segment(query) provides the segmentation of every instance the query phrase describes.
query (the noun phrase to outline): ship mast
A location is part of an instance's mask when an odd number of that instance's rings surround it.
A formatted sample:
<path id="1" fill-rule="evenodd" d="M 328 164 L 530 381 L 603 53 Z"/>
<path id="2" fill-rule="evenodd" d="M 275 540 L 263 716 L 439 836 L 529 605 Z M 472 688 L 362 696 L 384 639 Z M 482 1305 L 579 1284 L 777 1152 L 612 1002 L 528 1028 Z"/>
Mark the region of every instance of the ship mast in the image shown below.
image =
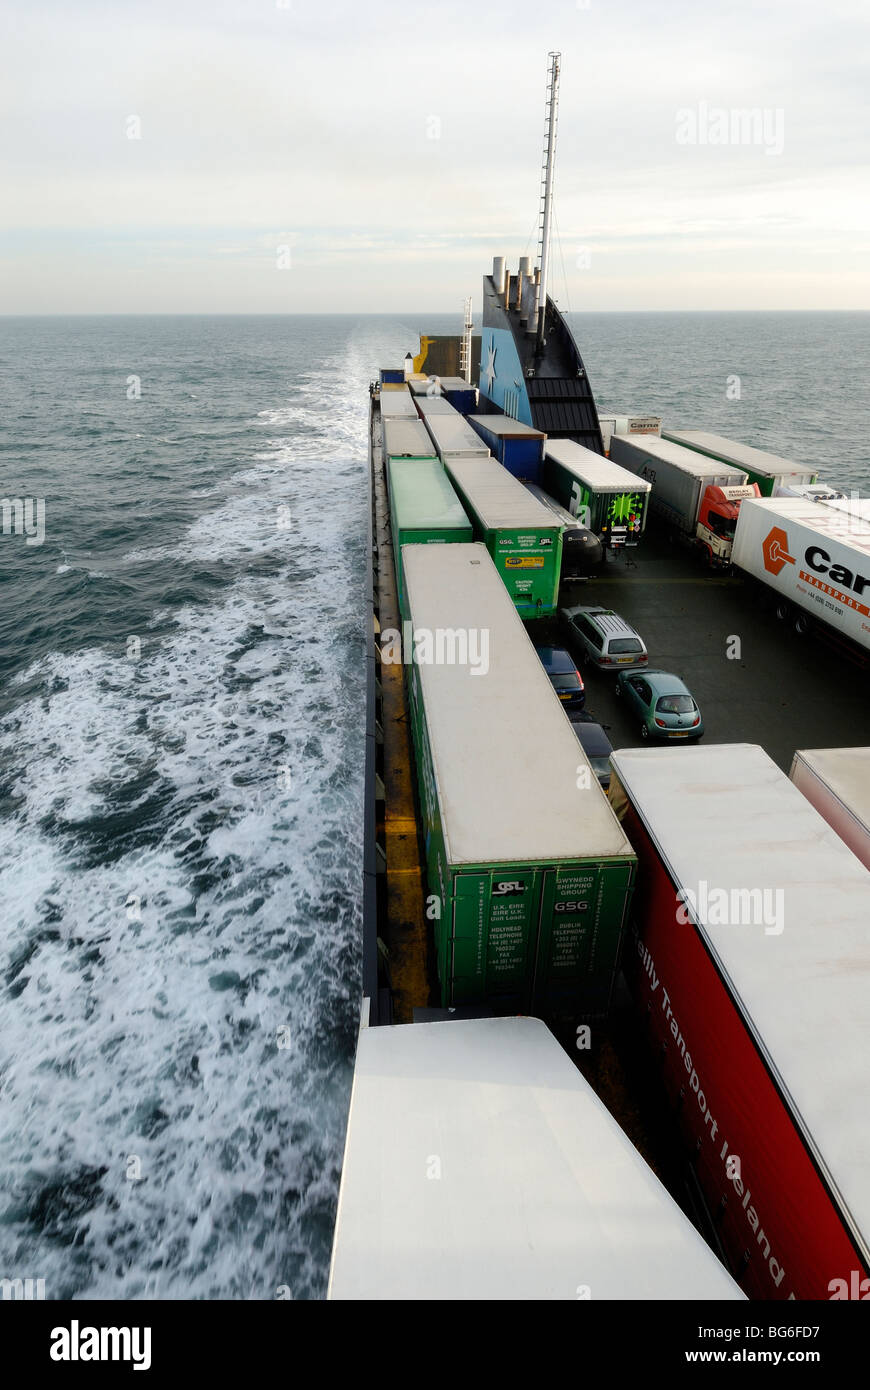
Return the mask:
<path id="1" fill-rule="evenodd" d="M 549 55 L 544 148 L 542 174 L 539 244 L 539 274 L 535 304 L 536 320 L 536 352 L 540 352 L 543 346 L 546 311 L 553 187 L 558 109 L 558 94 L 561 53 L 551 51 Z"/>
<path id="2" fill-rule="evenodd" d="M 472 334 L 473 330 L 472 311 L 472 297 L 466 297 L 464 304 L 464 324 L 462 337 L 460 341 L 460 374 L 466 382 L 471 383 L 472 351 Z"/>

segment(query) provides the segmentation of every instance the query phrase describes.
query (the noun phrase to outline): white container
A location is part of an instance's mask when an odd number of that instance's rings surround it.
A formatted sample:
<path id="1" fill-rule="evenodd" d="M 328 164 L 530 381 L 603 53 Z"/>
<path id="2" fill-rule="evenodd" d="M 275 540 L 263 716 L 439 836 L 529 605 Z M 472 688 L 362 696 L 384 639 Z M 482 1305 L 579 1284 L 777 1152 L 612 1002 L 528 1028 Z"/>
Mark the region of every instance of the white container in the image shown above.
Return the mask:
<path id="1" fill-rule="evenodd" d="M 703 497 L 708 486 L 737 487 L 746 483 L 746 474 L 740 469 L 705 456 L 673 442 L 649 436 L 615 434 L 611 442 L 611 459 L 652 484 L 651 505 L 653 513 L 685 533 L 694 534 Z"/>
<path id="2" fill-rule="evenodd" d="M 411 392 L 406 387 L 399 390 L 387 391 L 382 390 L 380 394 L 380 408 L 383 419 L 398 418 L 406 418 L 417 419 L 418 415 Z"/>
<path id="3" fill-rule="evenodd" d="M 662 417 L 648 416 L 605 416 L 599 415 L 599 421 L 605 453 L 609 453 L 611 437 L 615 433 L 633 433 L 661 435 Z"/>
<path id="4" fill-rule="evenodd" d="M 741 1300 L 739 1288 L 646 1164 L 544 1024 L 537 1019 L 518 1017 L 362 1028 L 357 1052 L 328 1291 L 329 1300 L 521 1301 L 556 1300 Z"/>
<path id="5" fill-rule="evenodd" d="M 731 560 L 735 566 L 771 588 L 779 597 L 796 606 L 810 618 L 822 622 L 866 650 L 870 648 L 870 520 L 837 509 L 836 504 L 818 504 L 801 499 L 761 498 L 743 501 L 738 518 Z"/>
<path id="6" fill-rule="evenodd" d="M 795 752 L 789 777 L 825 820 L 866 867 L 870 870 L 870 747 L 800 750 Z"/>
<path id="7" fill-rule="evenodd" d="M 425 424 L 437 452 L 445 464 L 450 460 L 457 458 L 491 458 L 490 453 L 479 436 L 462 415 L 445 403 L 447 411 L 428 411 L 424 413 Z"/>
<path id="8" fill-rule="evenodd" d="M 699 430 L 669 430 L 663 432 L 664 438 L 697 451 L 709 457 L 742 469 L 749 475 L 751 481 L 758 481 L 763 495 L 771 495 L 776 486 L 796 486 L 815 483 L 817 475 L 816 471 L 774 454 L 710 432 Z"/>

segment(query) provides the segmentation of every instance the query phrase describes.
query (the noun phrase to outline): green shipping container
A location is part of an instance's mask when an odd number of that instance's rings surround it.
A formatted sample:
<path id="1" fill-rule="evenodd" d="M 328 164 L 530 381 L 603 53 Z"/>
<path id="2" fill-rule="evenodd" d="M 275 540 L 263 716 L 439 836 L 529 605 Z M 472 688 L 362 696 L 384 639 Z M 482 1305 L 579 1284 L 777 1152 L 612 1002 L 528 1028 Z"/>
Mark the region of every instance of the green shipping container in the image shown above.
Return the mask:
<path id="1" fill-rule="evenodd" d="M 472 458 L 445 458 L 445 466 L 473 523 L 476 537 L 484 543 L 517 610 L 524 619 L 552 616 L 557 611 L 562 552 L 562 528 L 552 513 L 534 498 L 523 485 L 492 457 Z"/>
<path id="2" fill-rule="evenodd" d="M 395 570 L 400 610 L 406 616 L 402 554 L 404 545 L 469 542 L 474 538 L 471 524 L 440 460 L 387 459 L 387 473 Z"/>
<path id="3" fill-rule="evenodd" d="M 587 760 L 490 557 L 482 544 L 408 547 L 404 553 L 405 587 L 409 617 L 404 658 L 408 663 L 410 707 L 426 858 L 430 915 L 433 921 L 442 1006 L 486 1004 L 502 1012 L 533 1012 L 554 1019 L 601 1017 L 609 1008 L 623 928 L 635 876 L 636 858 Z"/>

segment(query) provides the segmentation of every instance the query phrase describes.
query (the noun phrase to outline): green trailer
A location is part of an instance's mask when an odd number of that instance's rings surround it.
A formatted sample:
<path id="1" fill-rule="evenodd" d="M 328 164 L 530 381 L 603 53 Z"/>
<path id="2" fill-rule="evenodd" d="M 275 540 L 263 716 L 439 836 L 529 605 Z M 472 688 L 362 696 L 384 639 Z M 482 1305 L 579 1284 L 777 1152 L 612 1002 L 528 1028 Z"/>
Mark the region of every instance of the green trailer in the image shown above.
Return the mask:
<path id="1" fill-rule="evenodd" d="M 645 528 L 651 484 L 610 460 L 568 438 L 547 441 L 541 479 L 545 490 L 612 550 L 637 544 Z"/>
<path id="2" fill-rule="evenodd" d="M 743 470 L 747 475 L 747 483 L 756 483 L 763 497 L 779 496 L 779 489 L 798 488 L 815 484 L 818 478 L 817 472 L 806 466 L 757 448 L 702 430 L 662 430 L 662 438 L 691 449 L 717 461 L 728 463 Z"/>
<path id="3" fill-rule="evenodd" d="M 387 459 L 387 475 L 395 571 L 400 611 L 406 617 L 402 548 L 410 544 L 435 544 L 473 541 L 472 525 L 441 463 L 436 459 Z"/>
<path id="4" fill-rule="evenodd" d="M 522 618 L 529 619 L 551 616 L 557 612 L 562 553 L 562 527 L 553 514 L 495 459 L 487 455 L 463 458 L 444 456 L 445 466 L 473 523 L 476 538 L 484 543 L 509 594 Z"/>
<path id="5" fill-rule="evenodd" d="M 602 1017 L 608 1010 L 636 868 L 635 855 L 579 743 L 485 546 L 478 544 L 406 547 L 403 555 L 413 661 L 409 663 L 409 702 L 427 868 L 428 914 L 433 923 L 442 1006 L 485 1005 L 500 1013 L 533 1013 L 560 1020 Z"/>

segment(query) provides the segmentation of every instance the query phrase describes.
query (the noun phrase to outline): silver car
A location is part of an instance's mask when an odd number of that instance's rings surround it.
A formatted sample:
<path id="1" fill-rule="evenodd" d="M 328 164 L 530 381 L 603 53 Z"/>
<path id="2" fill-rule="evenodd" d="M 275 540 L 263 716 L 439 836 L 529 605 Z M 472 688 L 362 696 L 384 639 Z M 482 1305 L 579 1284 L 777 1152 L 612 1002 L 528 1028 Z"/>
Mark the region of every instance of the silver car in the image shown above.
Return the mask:
<path id="1" fill-rule="evenodd" d="M 648 654 L 644 643 L 634 628 L 611 609 L 600 606 L 577 605 L 559 609 L 559 615 L 574 646 L 584 663 L 594 665 L 600 669 L 616 673 L 621 670 L 644 670 L 648 664 Z"/>

